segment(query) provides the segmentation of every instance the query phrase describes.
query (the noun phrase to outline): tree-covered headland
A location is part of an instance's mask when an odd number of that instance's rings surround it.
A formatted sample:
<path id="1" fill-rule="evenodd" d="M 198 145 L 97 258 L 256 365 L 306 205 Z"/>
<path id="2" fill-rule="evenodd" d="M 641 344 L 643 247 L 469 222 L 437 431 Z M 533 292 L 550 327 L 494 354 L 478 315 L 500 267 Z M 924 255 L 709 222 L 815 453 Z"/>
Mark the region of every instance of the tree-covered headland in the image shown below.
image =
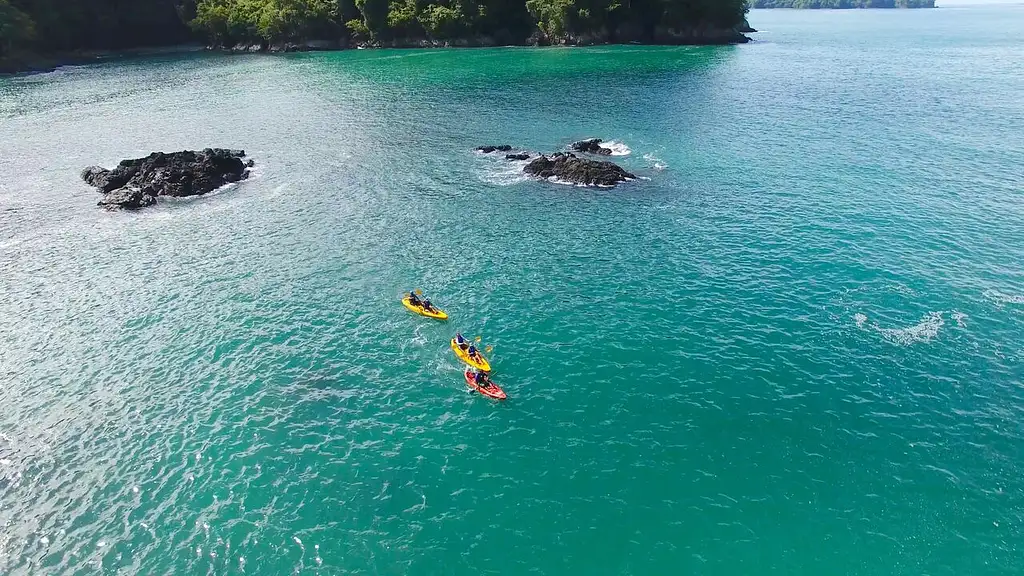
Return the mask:
<path id="1" fill-rule="evenodd" d="M 31 54 L 52 54 L 72 51 L 119 50 L 197 42 L 226 47 L 242 45 L 265 47 L 318 40 L 340 45 L 488 45 L 561 43 L 580 44 L 617 42 L 714 44 L 744 41 L 741 31 L 745 26 L 747 0 L 0 0 L 0 60 Z"/>

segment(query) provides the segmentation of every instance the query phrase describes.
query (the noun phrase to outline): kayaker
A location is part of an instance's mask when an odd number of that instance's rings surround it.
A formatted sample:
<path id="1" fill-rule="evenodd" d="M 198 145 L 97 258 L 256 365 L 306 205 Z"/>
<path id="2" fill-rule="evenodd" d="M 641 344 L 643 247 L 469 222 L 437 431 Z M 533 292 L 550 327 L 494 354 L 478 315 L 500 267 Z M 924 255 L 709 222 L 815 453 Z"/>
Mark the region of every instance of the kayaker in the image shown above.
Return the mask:
<path id="1" fill-rule="evenodd" d="M 475 346 L 471 345 L 467 349 L 468 356 L 472 359 L 476 361 L 480 360 L 479 354 Z"/>
<path id="2" fill-rule="evenodd" d="M 488 385 L 486 374 L 479 370 L 475 372 L 474 379 L 475 383 L 482 388 L 486 388 Z"/>
<path id="3" fill-rule="evenodd" d="M 462 333 L 457 333 L 455 338 L 456 340 L 456 344 L 462 349 L 466 349 L 467 345 L 467 344 L 464 338 L 461 334 Z"/>
<path id="4" fill-rule="evenodd" d="M 433 312 L 434 310 L 433 306 L 429 300 L 424 300 L 422 303 L 422 307 L 425 311 L 429 312 Z"/>
<path id="5" fill-rule="evenodd" d="M 414 292 L 410 292 L 408 298 L 411 305 L 416 306 L 418 307 L 422 305 L 422 304 L 417 296 Z"/>

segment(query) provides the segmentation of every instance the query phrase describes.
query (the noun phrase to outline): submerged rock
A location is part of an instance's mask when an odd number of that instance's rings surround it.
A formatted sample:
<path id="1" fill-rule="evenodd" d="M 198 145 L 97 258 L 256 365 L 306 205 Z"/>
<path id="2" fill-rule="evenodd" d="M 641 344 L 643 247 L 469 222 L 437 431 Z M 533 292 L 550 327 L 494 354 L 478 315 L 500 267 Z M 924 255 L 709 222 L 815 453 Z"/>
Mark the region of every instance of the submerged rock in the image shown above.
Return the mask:
<path id="1" fill-rule="evenodd" d="M 158 196 L 184 197 L 206 194 L 225 185 L 247 178 L 253 161 L 244 162 L 245 152 L 241 150 L 213 149 L 208 148 L 201 151 L 185 151 L 170 153 L 154 153 L 144 158 L 124 160 L 114 170 L 107 170 L 101 167 L 88 167 L 81 173 L 82 179 L 106 195 L 98 204 L 110 208 L 136 209 L 154 204 Z"/>
<path id="2" fill-rule="evenodd" d="M 524 171 L 528 174 L 542 178 L 554 178 L 577 185 L 600 186 L 612 186 L 625 181 L 635 179 L 635 176 L 614 163 L 607 161 L 600 161 L 580 158 L 570 153 L 557 153 L 550 156 L 541 155 L 533 160 L 524 167 Z"/>
<path id="3" fill-rule="evenodd" d="M 611 155 L 611 149 L 600 146 L 602 139 L 598 138 L 594 138 L 575 142 L 571 146 L 572 150 L 579 152 L 601 155 Z"/>
<path id="4" fill-rule="evenodd" d="M 527 160 L 530 158 L 530 154 L 526 153 L 517 153 L 513 154 L 508 154 L 504 157 L 508 160 Z"/>
<path id="5" fill-rule="evenodd" d="M 509 152 L 513 149 L 511 145 L 503 144 L 505 145 L 499 145 L 479 146 L 476 150 L 483 153 L 487 154 L 492 153 L 496 151 L 503 152 Z"/>

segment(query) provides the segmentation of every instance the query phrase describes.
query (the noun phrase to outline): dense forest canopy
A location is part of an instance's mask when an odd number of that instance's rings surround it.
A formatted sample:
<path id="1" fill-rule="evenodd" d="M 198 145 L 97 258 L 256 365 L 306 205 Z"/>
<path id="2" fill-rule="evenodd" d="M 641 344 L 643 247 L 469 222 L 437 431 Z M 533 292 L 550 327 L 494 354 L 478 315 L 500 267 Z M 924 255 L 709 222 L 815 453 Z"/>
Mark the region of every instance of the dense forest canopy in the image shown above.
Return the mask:
<path id="1" fill-rule="evenodd" d="M 751 0 L 752 8 L 794 8 L 817 9 L 840 9 L 863 8 L 933 8 L 936 0 Z"/>
<path id="2" fill-rule="evenodd" d="M 492 44 L 520 44 L 531 41 L 651 41 L 674 37 L 710 38 L 710 32 L 735 30 L 745 24 L 746 0 L 128 0 L 0 0 L 0 58 L 19 52 L 51 52 L 167 45 L 195 40 L 228 46 L 240 43 L 264 45 L 311 40 L 334 40 L 361 42 L 442 41 L 462 39 L 485 39 Z"/>

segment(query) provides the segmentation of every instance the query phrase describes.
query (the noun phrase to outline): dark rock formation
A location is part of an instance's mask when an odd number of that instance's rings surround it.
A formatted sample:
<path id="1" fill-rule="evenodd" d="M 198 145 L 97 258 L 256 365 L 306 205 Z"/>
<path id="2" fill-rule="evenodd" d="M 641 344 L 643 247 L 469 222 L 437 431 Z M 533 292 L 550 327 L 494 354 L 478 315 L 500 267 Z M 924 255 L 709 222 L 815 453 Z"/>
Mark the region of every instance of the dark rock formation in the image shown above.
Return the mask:
<path id="1" fill-rule="evenodd" d="M 572 150 L 579 152 L 601 155 L 611 155 L 611 150 L 599 145 L 603 141 L 599 138 L 595 138 L 574 142 L 571 146 Z"/>
<path id="2" fill-rule="evenodd" d="M 487 154 L 492 153 L 496 151 L 503 152 L 508 152 L 512 150 L 512 145 L 507 145 L 485 146 L 478 146 L 477 151 Z"/>
<path id="3" fill-rule="evenodd" d="M 508 160 L 527 160 L 530 158 L 530 154 L 526 153 L 517 153 L 513 154 L 508 154 L 504 157 Z"/>
<path id="4" fill-rule="evenodd" d="M 612 186 L 628 180 L 635 179 L 635 176 L 612 162 L 592 160 L 580 158 L 570 153 L 557 153 L 550 156 L 541 155 L 533 160 L 524 167 L 524 171 L 528 174 L 542 178 L 554 178 L 575 184 L 582 185 Z"/>
<path id="5" fill-rule="evenodd" d="M 154 196 L 145 193 L 139 188 L 130 186 L 126 186 L 106 193 L 98 205 L 111 209 L 121 208 L 128 209 L 137 209 L 155 204 L 156 200 Z"/>
<path id="6" fill-rule="evenodd" d="M 154 153 L 144 158 L 125 160 L 112 170 L 96 167 L 86 168 L 81 175 L 82 179 L 106 195 L 99 205 L 111 208 L 140 208 L 154 204 L 158 196 L 184 197 L 205 194 L 227 184 L 247 178 L 254 161 L 242 162 L 246 152 L 240 150 L 208 149 L 199 152 L 187 151 L 171 153 Z"/>
<path id="7" fill-rule="evenodd" d="M 91 186 L 98 188 L 103 188 L 107 185 L 110 173 L 110 170 L 97 166 L 92 166 L 83 170 L 80 177 Z"/>

